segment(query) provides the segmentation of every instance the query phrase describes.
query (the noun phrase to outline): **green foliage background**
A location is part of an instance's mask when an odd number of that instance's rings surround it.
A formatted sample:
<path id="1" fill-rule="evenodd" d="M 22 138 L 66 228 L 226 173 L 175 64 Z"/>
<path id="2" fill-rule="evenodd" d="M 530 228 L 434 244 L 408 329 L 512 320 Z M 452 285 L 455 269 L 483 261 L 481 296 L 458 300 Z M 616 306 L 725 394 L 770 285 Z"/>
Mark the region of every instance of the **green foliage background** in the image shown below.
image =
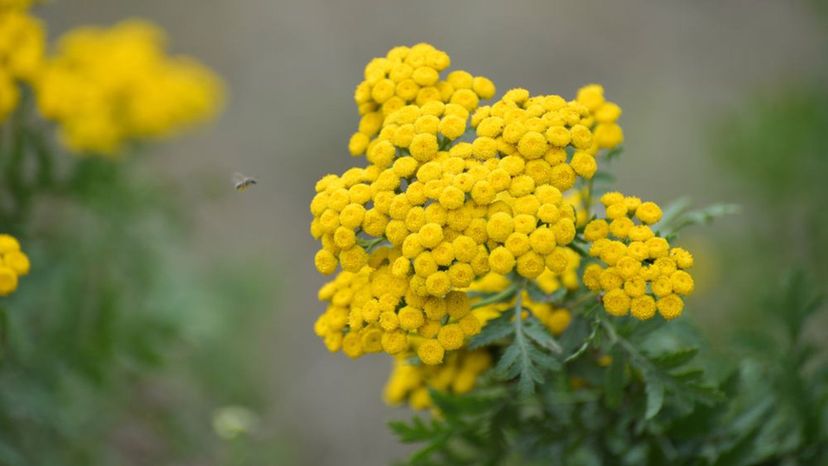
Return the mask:
<path id="1" fill-rule="evenodd" d="M 2 228 L 19 236 L 34 265 L 31 274 L 23 279 L 19 290 L 0 304 L 2 339 L 0 358 L 0 465 L 76 465 L 173 464 L 179 461 L 206 461 L 224 464 L 263 464 L 284 458 L 280 441 L 267 431 L 250 429 L 236 436 L 222 438 L 214 427 L 214 415 L 224 406 L 240 406 L 252 413 L 264 412 L 266 396 L 252 347 L 236 343 L 254 332 L 269 310 L 263 290 L 279 277 L 275 271 L 261 263 L 222 262 L 194 257 L 186 242 L 193 229 L 188 210 L 173 181 L 148 164 L 146 149 L 137 147 L 122 160 L 73 159 L 49 139 L 48 130 L 22 106 L 5 126 L 0 165 L 5 177 Z"/>

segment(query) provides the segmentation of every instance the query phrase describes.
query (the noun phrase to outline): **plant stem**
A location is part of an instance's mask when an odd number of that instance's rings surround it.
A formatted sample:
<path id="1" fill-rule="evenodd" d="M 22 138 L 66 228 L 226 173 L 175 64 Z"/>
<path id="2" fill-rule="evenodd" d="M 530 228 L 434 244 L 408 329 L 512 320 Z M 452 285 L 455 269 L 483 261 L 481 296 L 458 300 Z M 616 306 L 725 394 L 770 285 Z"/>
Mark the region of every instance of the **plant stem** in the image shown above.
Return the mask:
<path id="1" fill-rule="evenodd" d="M 592 330 L 583 343 L 578 349 L 564 360 L 564 364 L 576 359 L 586 352 L 590 345 L 596 338 L 600 327 L 600 321 L 597 316 L 593 319 L 592 326 Z M 590 309 L 594 309 L 594 307 Z"/>
<path id="2" fill-rule="evenodd" d="M 497 293 L 491 295 L 473 304 L 471 307 L 473 309 L 488 305 L 496 302 L 500 302 L 505 300 L 506 298 L 510 298 L 518 289 L 517 285 L 513 284 L 505 289 Z"/>
<path id="3" fill-rule="evenodd" d="M 514 318 L 515 334 L 518 338 L 522 336 L 522 298 L 523 300 L 522 292 L 526 284 L 526 279 L 520 281 L 520 285 L 514 285 L 514 289 L 516 293 L 516 297 L 514 311 Z"/>
<path id="4" fill-rule="evenodd" d="M 594 186 L 594 178 L 590 178 L 587 184 L 587 192 L 584 201 L 584 209 L 586 213 L 588 219 L 591 215 L 592 197 Z"/>

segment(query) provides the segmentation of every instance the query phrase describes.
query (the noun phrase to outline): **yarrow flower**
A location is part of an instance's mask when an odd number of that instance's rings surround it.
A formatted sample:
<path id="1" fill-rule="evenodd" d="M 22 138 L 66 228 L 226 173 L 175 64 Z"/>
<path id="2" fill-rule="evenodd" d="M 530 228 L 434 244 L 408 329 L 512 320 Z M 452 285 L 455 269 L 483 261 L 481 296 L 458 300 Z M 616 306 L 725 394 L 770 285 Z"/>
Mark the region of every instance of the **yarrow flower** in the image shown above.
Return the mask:
<path id="1" fill-rule="evenodd" d="M 112 156 L 128 143 L 140 139 L 165 137 L 215 114 L 222 100 L 222 86 L 219 79 L 207 68 L 188 57 L 167 55 L 164 50 L 165 40 L 163 31 L 148 22 L 129 20 L 107 29 L 88 27 L 74 29 L 59 39 L 56 54 L 47 59 L 35 84 L 39 109 L 44 116 L 58 123 L 62 140 L 70 150 L 77 152 Z"/>
<path id="2" fill-rule="evenodd" d="M 21 251 L 20 244 L 16 238 L 8 234 L 0 234 L 0 297 L 9 295 L 17 289 L 20 277 L 27 275 L 30 270 L 30 261 L 26 254 Z"/>
<path id="3" fill-rule="evenodd" d="M 655 234 L 650 226 L 661 220 L 662 214 L 661 208 L 653 202 L 642 202 L 639 198 L 615 192 L 603 194 L 601 201 L 606 209 L 606 217 L 593 220 L 587 224 L 584 230 L 584 238 L 591 243 L 589 254 L 600 262 L 590 264 L 584 269 L 583 284 L 592 291 L 603 293 L 602 300 L 604 308 L 610 315 L 621 316 L 629 314 L 638 319 L 645 320 L 654 317 L 657 312 L 666 319 L 674 319 L 682 314 L 684 303 L 682 297 L 691 294 L 694 289 L 693 277 L 686 271 L 693 266 L 693 256 L 685 249 L 671 246 L 667 240 Z"/>
<path id="4" fill-rule="evenodd" d="M 408 47 L 397 47 L 366 65 L 364 79 L 356 88 L 354 97 L 361 119 L 347 146 L 353 157 L 365 157 L 366 166 L 350 168 L 340 175 L 329 174 L 318 180 L 309 210 L 313 216 L 309 232 L 322 244 L 313 261 L 320 274 L 335 276 L 319 290 L 319 298 L 328 305 L 313 328 L 329 350 L 353 357 L 382 352 L 395 356 L 396 366 L 385 397 L 395 403 L 406 400 L 416 408 L 430 407 L 427 389 L 453 387 L 456 366 L 482 349 L 469 354 L 468 343 L 487 323 L 511 309 L 519 295 L 523 306 L 522 318 L 532 316 L 556 336 L 566 331 L 572 319 L 571 311 L 546 300 L 534 300 L 525 288 L 496 303 L 483 301 L 480 294 L 496 295 L 518 282 L 546 294 L 579 290 L 582 260 L 574 241 L 592 241 L 583 230 L 590 214 L 583 206 L 585 193 L 572 189 L 595 177 L 602 154 L 622 144 L 621 107 L 605 99 L 602 86 L 592 84 L 581 88 L 571 101 L 556 95 L 532 95 L 525 89 L 511 89 L 495 102 L 486 104 L 497 93 L 491 80 L 460 70 L 449 71 L 451 60 L 445 52 L 423 43 Z M 608 204 L 612 220 L 627 215 L 628 209 L 643 223 L 652 224 L 661 214 L 656 204 L 643 203 L 621 210 Z M 619 220 L 612 228 L 607 224 L 604 240 L 611 232 L 627 239 L 633 226 Z M 675 298 L 659 295 L 663 315 L 675 314 Z M 603 296 L 606 308 L 621 311 L 616 293 Z M 594 224 L 588 235 L 598 241 Z M 681 274 L 679 290 L 688 287 Z M 461 387 L 473 386 L 472 381 L 463 381 Z"/>

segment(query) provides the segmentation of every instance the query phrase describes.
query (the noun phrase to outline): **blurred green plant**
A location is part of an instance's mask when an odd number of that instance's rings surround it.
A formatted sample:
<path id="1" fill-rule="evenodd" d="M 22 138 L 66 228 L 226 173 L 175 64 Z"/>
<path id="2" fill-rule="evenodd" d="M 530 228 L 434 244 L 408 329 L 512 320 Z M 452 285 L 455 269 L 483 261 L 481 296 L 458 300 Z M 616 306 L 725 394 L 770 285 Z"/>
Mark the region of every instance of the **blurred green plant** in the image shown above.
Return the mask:
<path id="1" fill-rule="evenodd" d="M 256 413 L 263 409 L 264 395 L 255 370 L 245 363 L 254 349 L 235 344 L 240 335 L 253 331 L 264 316 L 265 277 L 273 273 L 254 273 L 250 265 L 218 264 L 213 272 L 199 272 L 184 248 L 191 226 L 173 187 L 165 184 L 137 157 L 120 162 L 91 158 L 72 164 L 64 181 L 55 180 L 23 214 L 30 219 L 16 229 L 23 234 L 35 266 L 25 285 L 4 304 L 9 310 L 7 336 L 0 365 L 0 464 L 141 464 L 151 458 L 153 464 L 196 458 L 212 461 L 234 448 L 231 441 L 224 442 L 212 428 L 212 412 L 225 404 L 241 404 Z M 257 454 L 277 455 L 279 444 L 258 431 L 243 433 Z M 229 461 L 222 464 L 260 464 L 247 453 L 245 462 Z M 232 384 L 223 371 L 232 367 Z"/>
<path id="2" fill-rule="evenodd" d="M 55 139 L 55 124 L 47 123 L 35 109 L 35 97 L 42 98 L 43 89 L 24 80 L 7 83 L 18 96 L 0 120 L 0 232 L 17 236 L 32 260 L 32 270 L 15 292 L 0 303 L 0 464 L 12 466 L 33 465 L 225 464 L 230 465 L 262 464 L 284 457 L 285 448 L 263 422 L 250 423 L 230 437 L 213 422 L 226 406 L 236 406 L 254 418 L 264 418 L 266 385 L 254 363 L 258 348 L 237 343 L 245 337 L 256 334 L 267 314 L 274 271 L 255 261 L 221 261 L 196 257 L 187 244 L 194 232 L 188 205 L 174 183 L 149 165 L 145 145 L 132 134 L 118 154 L 69 154 Z M 108 59 L 130 59 L 130 53 L 147 49 L 139 47 L 116 53 L 123 43 L 112 39 Z M 0 17 L 26 18 L 29 24 L 40 25 L 28 13 L 1 6 Z M 153 28 L 142 23 L 139 30 L 130 30 L 132 46 L 152 37 L 139 33 Z M 100 133 L 73 126 L 89 138 L 106 136 L 108 128 L 95 127 Z M 108 87 L 128 86 L 103 71 Z M 148 86 L 157 69 L 147 65 Z M 106 104 L 120 106 L 122 92 Z M 135 102 L 143 102 L 143 95 L 133 89 Z M 155 107 L 175 104 L 164 100 Z M 13 46 L 10 55 L 21 52 Z"/>

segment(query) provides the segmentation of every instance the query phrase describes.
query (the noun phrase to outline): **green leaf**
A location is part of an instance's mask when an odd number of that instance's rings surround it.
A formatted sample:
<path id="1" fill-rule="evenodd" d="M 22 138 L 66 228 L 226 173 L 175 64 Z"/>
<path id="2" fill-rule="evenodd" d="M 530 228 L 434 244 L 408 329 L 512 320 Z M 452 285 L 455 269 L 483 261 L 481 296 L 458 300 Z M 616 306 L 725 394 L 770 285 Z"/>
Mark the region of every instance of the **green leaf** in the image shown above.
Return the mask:
<path id="1" fill-rule="evenodd" d="M 560 363 L 545 350 L 538 347 L 540 341 L 547 345 L 554 341 L 551 335 L 542 333 L 534 325 L 540 325 L 531 318 L 525 320 L 522 316 L 522 294 L 518 291 L 515 303 L 512 322 L 514 337 L 512 342 L 503 353 L 495 368 L 496 375 L 503 380 L 510 380 L 518 376 L 518 390 L 523 395 L 533 394 L 535 383 L 543 383 L 543 370 L 555 370 L 560 368 Z M 523 289 L 522 285 L 519 290 Z"/>
<path id="2" fill-rule="evenodd" d="M 453 419 L 457 419 L 465 413 L 480 413 L 491 407 L 498 399 L 504 396 L 505 390 L 499 387 L 478 389 L 473 392 L 460 395 L 453 394 L 442 390 L 433 389 L 429 390 L 430 396 L 434 404 L 445 418 L 449 420 Z"/>
<path id="3" fill-rule="evenodd" d="M 661 220 L 653 227 L 662 236 L 669 239 L 685 228 L 693 225 L 708 224 L 718 218 L 739 213 L 741 209 L 737 204 L 718 203 L 696 210 L 685 210 L 689 207 L 690 201 L 686 198 L 681 198 L 666 208 Z"/>
<path id="4" fill-rule="evenodd" d="M 675 372 L 671 372 L 671 376 L 678 381 L 685 383 L 695 382 L 703 379 L 704 374 L 704 370 L 699 368 L 688 368 Z"/>
<path id="5" fill-rule="evenodd" d="M 511 322 L 512 316 L 512 312 L 504 312 L 502 315 L 486 323 L 481 332 L 470 339 L 469 344 L 469 349 L 475 349 L 486 346 L 503 339 L 513 334 L 514 328 Z"/>
<path id="6" fill-rule="evenodd" d="M 548 330 L 532 316 L 529 316 L 524 323 L 524 331 L 532 340 L 543 348 L 550 350 L 557 354 L 562 354 L 562 349 L 558 343 Z"/>
<path id="7" fill-rule="evenodd" d="M 508 346 L 501 356 L 495 368 L 495 372 L 500 379 L 507 380 L 514 378 L 520 371 L 517 362 L 521 354 L 521 350 L 518 345 L 514 343 Z"/>
<path id="8" fill-rule="evenodd" d="M 683 348 L 652 358 L 652 362 L 661 369 L 668 370 L 684 365 L 695 357 L 698 352 L 698 348 Z"/>
<path id="9" fill-rule="evenodd" d="M 405 443 L 420 442 L 427 441 L 442 433 L 442 430 L 437 422 L 433 421 L 430 423 L 425 422 L 420 416 L 414 416 L 409 424 L 403 421 L 392 421 L 388 423 L 391 430 Z"/>
<path id="10" fill-rule="evenodd" d="M 651 419 L 661 411 L 666 395 L 670 394 L 677 407 L 681 408 L 685 411 L 691 409 L 694 403 L 712 404 L 724 398 L 717 387 L 703 385 L 699 381 L 703 375 L 698 369 L 685 369 L 676 373 L 671 371 L 683 368 L 697 354 L 694 349 L 685 348 L 654 356 L 645 355 L 628 340 L 615 330 L 614 323 L 602 317 L 597 317 L 610 336 L 610 340 L 627 354 L 632 365 L 640 371 L 645 385 L 646 402 L 645 415 L 646 420 Z"/>
<path id="11" fill-rule="evenodd" d="M 659 378 L 650 374 L 649 375 L 645 373 L 645 382 L 646 404 L 645 419 L 649 420 L 656 416 L 661 409 L 663 405 L 665 387 Z"/>
<path id="12" fill-rule="evenodd" d="M 685 386 L 684 390 L 687 397 L 692 398 L 695 402 L 707 405 L 712 405 L 726 400 L 725 396 L 719 388 L 715 386 L 697 383 L 690 383 Z"/>
<path id="13" fill-rule="evenodd" d="M 618 146 L 608 151 L 604 157 L 607 160 L 612 160 L 621 156 L 621 155 L 624 151 L 624 148 L 622 146 Z"/>
<path id="14" fill-rule="evenodd" d="M 678 217 L 690 207 L 691 201 L 689 197 L 681 197 L 666 205 L 663 211 L 661 220 L 654 227 L 659 227 L 669 225 L 674 223 Z"/>

